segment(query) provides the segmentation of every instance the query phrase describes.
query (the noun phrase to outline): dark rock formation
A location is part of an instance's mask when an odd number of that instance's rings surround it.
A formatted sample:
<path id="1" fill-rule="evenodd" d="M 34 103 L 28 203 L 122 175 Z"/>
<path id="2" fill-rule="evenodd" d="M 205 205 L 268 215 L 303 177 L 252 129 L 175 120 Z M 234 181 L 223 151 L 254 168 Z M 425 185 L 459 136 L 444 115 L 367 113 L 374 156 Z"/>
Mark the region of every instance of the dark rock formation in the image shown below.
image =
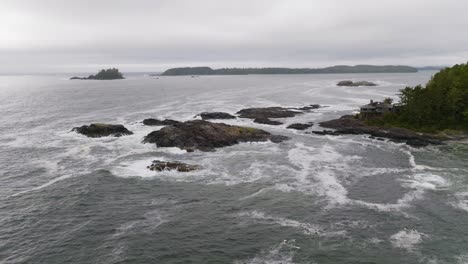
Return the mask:
<path id="1" fill-rule="evenodd" d="M 143 124 L 149 126 L 163 126 L 176 124 L 181 122 L 178 121 L 169 119 L 161 120 L 150 118 L 143 120 Z"/>
<path id="2" fill-rule="evenodd" d="M 311 133 L 319 135 L 329 135 L 336 136 L 341 135 L 340 133 L 335 131 L 329 130 L 325 130 L 321 131 L 312 131 Z"/>
<path id="3" fill-rule="evenodd" d="M 313 126 L 313 123 L 311 122 L 309 123 L 304 124 L 302 123 L 296 123 L 292 124 L 287 127 L 288 129 L 303 130 L 304 130 Z"/>
<path id="4" fill-rule="evenodd" d="M 395 142 L 401 142 L 416 147 L 426 146 L 432 144 L 442 144 L 442 138 L 427 134 L 417 133 L 407 129 L 394 127 L 386 128 L 382 127 L 370 126 L 364 123 L 364 121 L 357 119 L 350 115 L 346 115 L 338 119 L 328 121 L 320 123 L 322 127 L 335 129 L 334 134 L 368 134 L 374 137 L 383 138 L 387 138 Z"/>
<path id="5" fill-rule="evenodd" d="M 69 79 L 71 80 L 107 80 L 124 79 L 124 77 L 122 73 L 120 73 L 118 69 L 114 68 L 109 68 L 111 69 L 102 69 L 101 71 L 94 75 L 90 75 L 87 77 L 73 77 Z"/>
<path id="6" fill-rule="evenodd" d="M 258 118 L 254 119 L 254 121 L 255 123 L 271 125 L 280 125 L 284 123 L 281 122 L 272 120 L 268 118 Z"/>
<path id="7" fill-rule="evenodd" d="M 276 143 L 286 140 L 286 136 L 273 135 L 263 130 L 247 127 L 233 126 L 221 123 L 212 123 L 208 121 L 200 120 L 193 120 L 164 127 L 160 130 L 151 132 L 144 138 L 143 143 L 155 143 L 159 147 L 176 147 L 190 151 L 197 149 L 203 151 L 211 151 L 217 148 L 234 145 L 243 142 L 260 142 L 269 140 Z"/>
<path id="8" fill-rule="evenodd" d="M 371 82 L 365 81 L 361 81 L 355 82 L 347 80 L 345 81 L 341 81 L 337 83 L 337 86 L 377 86 L 377 84 Z"/>
<path id="9" fill-rule="evenodd" d="M 220 112 L 204 112 L 200 114 L 200 116 L 203 120 L 216 119 L 236 119 L 236 117 L 228 113 Z"/>
<path id="10" fill-rule="evenodd" d="M 302 111 L 309 111 L 315 109 L 321 108 L 322 106 L 318 104 L 313 104 L 311 105 L 298 108 L 292 108 L 294 109 Z"/>
<path id="11" fill-rule="evenodd" d="M 76 127 L 71 130 L 86 136 L 95 138 L 100 137 L 110 136 L 119 137 L 125 135 L 130 135 L 134 133 L 130 131 L 122 125 L 118 124 L 118 125 L 109 124 L 95 123 L 88 126 L 86 125 L 80 127 Z"/>
<path id="12" fill-rule="evenodd" d="M 294 117 L 295 115 L 302 114 L 302 112 L 296 111 L 294 111 L 290 109 L 281 107 L 267 107 L 265 108 L 251 108 L 243 109 L 237 112 L 238 115 L 242 118 L 258 119 L 263 118 L 283 118 Z"/>
<path id="13" fill-rule="evenodd" d="M 170 162 L 162 161 L 158 160 L 154 160 L 151 165 L 147 166 L 148 169 L 152 171 L 162 171 L 166 170 L 168 171 L 175 170 L 179 172 L 187 172 L 199 169 L 201 169 L 201 166 L 188 164 L 179 162 L 178 161 Z"/>

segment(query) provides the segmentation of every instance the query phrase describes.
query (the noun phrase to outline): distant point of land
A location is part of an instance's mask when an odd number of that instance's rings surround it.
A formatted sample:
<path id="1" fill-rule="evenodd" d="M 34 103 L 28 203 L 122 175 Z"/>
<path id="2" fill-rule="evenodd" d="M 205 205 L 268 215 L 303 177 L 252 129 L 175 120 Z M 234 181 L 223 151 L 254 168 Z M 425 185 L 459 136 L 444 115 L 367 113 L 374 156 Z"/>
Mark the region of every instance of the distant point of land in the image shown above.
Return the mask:
<path id="1" fill-rule="evenodd" d="M 124 77 L 122 73 L 121 74 L 117 68 L 110 68 L 108 69 L 103 69 L 100 71 L 95 75 L 90 75 L 87 77 L 73 77 L 69 79 L 73 80 L 107 80 L 124 79 Z"/>
<path id="2" fill-rule="evenodd" d="M 418 69 L 410 66 L 394 65 L 379 66 L 371 65 L 358 65 L 354 66 L 340 65 L 322 68 L 229 68 L 213 69 L 209 67 L 185 67 L 168 69 L 160 75 L 167 76 L 200 75 L 237 75 L 260 74 L 323 74 L 356 73 L 413 73 L 418 71 Z"/>

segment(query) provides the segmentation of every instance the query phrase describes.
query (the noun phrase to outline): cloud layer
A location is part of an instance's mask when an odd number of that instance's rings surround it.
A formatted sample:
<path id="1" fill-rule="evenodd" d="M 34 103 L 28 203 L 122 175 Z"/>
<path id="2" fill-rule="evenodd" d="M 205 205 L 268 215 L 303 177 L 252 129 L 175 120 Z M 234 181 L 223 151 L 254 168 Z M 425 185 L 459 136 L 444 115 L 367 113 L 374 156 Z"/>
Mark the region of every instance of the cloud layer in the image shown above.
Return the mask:
<path id="1" fill-rule="evenodd" d="M 107 66 L 117 66 L 126 71 L 158 71 L 169 67 L 185 65 L 232 66 L 263 66 L 318 67 L 339 64 L 356 64 L 367 63 L 378 64 L 445 65 L 466 62 L 468 57 L 468 36 L 465 32 L 468 24 L 465 14 L 468 9 L 468 1 L 452 0 L 355 0 L 351 1 L 335 0 L 245 0 L 241 1 L 189 0 L 89 0 L 74 1 L 52 0 L 2 0 L 0 4 L 0 72 L 29 71 L 93 71 L 97 68 Z"/>

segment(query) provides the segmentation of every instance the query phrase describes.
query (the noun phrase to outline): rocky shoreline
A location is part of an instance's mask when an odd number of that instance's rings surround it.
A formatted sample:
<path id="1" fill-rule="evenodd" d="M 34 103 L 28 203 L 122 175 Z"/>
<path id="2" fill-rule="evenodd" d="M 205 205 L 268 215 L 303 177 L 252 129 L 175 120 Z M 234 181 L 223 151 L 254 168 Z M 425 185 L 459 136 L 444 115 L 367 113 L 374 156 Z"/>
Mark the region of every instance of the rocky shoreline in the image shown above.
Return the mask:
<path id="1" fill-rule="evenodd" d="M 376 138 L 386 138 L 393 142 L 403 143 L 415 147 L 424 147 L 430 145 L 442 145 L 444 140 L 448 140 L 448 138 L 429 134 L 415 132 L 407 129 L 394 127 L 380 127 L 367 125 L 364 121 L 356 118 L 350 115 L 346 115 L 336 119 L 319 123 L 321 127 L 334 129 L 334 131 L 327 130 L 321 131 L 313 131 L 312 133 L 320 135 L 326 135 L 367 134 Z"/>
<path id="2" fill-rule="evenodd" d="M 152 118 L 143 119 L 142 124 L 148 126 L 162 126 L 160 130 L 155 130 L 144 137 L 142 143 L 154 144 L 158 147 L 176 147 L 189 152 L 198 151 L 214 151 L 218 148 L 234 145 L 243 142 L 267 142 L 279 143 L 289 139 L 289 137 L 274 134 L 258 128 L 239 126 L 207 121 L 211 119 L 231 119 L 243 118 L 252 119 L 254 123 L 258 123 L 270 125 L 280 125 L 284 123 L 276 120 L 294 117 L 321 107 L 320 105 L 309 105 L 304 107 L 290 108 L 278 107 L 248 108 L 238 111 L 236 116 L 232 114 L 221 112 L 204 112 L 196 116 L 202 118 L 183 122 L 170 119 L 161 120 Z M 446 140 L 455 139 L 450 137 L 415 132 L 404 128 L 369 126 L 362 120 L 350 115 L 346 115 L 337 119 L 321 122 L 320 126 L 328 129 L 311 131 L 304 134 L 327 135 L 335 136 L 344 135 L 368 135 L 372 138 L 383 141 L 387 139 L 393 142 L 404 143 L 413 147 L 424 147 L 430 145 L 442 145 Z M 134 134 L 121 124 L 112 124 L 94 123 L 92 124 L 73 128 L 72 131 L 94 138 L 110 136 L 117 137 Z M 162 171 L 173 170 L 181 172 L 186 172 L 202 168 L 197 165 L 191 165 L 175 161 L 160 161 L 156 160 L 147 169 L 154 171 Z M 302 131 L 310 128 L 314 125 L 313 121 L 304 123 L 292 123 L 284 128 Z"/>

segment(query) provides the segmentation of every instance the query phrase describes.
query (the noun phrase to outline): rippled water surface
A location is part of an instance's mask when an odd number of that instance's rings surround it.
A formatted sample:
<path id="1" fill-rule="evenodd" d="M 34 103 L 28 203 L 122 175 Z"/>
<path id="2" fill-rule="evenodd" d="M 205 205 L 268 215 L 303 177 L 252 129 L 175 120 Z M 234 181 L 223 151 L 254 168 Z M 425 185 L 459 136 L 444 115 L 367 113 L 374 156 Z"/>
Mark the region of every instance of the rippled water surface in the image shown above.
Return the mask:
<path id="1" fill-rule="evenodd" d="M 407 85 L 425 83 L 434 71 L 411 74 L 302 75 L 271 75 L 191 77 L 151 77 L 136 75 L 117 81 L 69 81 L 66 76 L 0 76 L 0 167 L 0 263 L 328 263 L 468 263 L 468 145 L 460 143 L 416 149 L 404 145 L 374 140 L 362 135 L 338 136 L 316 136 L 305 132 L 320 129 L 318 122 L 351 113 L 372 98 L 378 100 L 395 94 Z M 247 107 L 280 106 L 301 106 L 318 103 L 327 107 L 284 120 L 284 126 L 259 125 L 247 119 L 230 120 L 225 123 L 261 128 L 276 134 L 289 136 L 291 140 L 281 143 L 245 143 L 208 152 L 187 153 L 175 148 L 157 148 L 153 145 L 140 143 L 144 135 L 161 127 L 145 127 L 140 122 L 149 117 L 189 120 L 202 111 L 222 111 L 232 113 Z M 134 132 L 130 137 L 92 139 L 70 132 L 71 128 L 94 122 L 121 123 Z M 186 173 L 149 171 L 145 168 L 155 159 L 173 160 L 202 165 L 202 170 Z M 378 87 L 336 87 L 335 82 L 346 79 L 374 81 Z M 288 130 L 286 125 L 297 122 L 315 122 L 314 128 L 304 131 Z"/>

